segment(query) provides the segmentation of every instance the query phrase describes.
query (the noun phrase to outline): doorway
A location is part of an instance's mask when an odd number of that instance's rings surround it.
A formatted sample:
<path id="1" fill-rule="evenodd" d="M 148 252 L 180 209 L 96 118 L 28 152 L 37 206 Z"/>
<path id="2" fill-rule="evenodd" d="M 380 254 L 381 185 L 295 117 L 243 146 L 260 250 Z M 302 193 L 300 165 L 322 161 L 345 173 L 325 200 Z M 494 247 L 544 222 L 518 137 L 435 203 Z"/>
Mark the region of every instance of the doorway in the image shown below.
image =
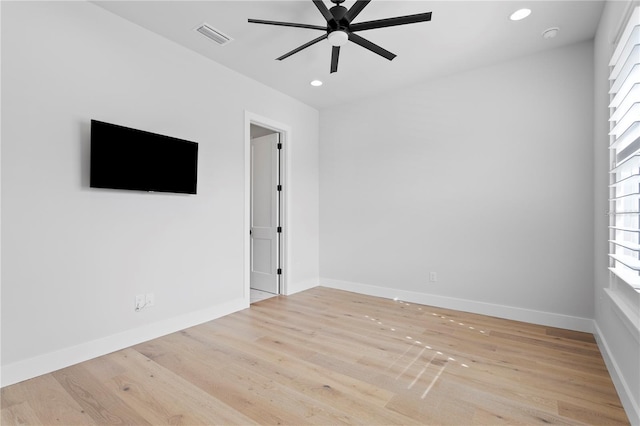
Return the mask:
<path id="1" fill-rule="evenodd" d="M 249 184 L 245 186 L 247 206 L 246 219 L 248 238 L 245 251 L 245 293 L 251 303 L 285 293 L 286 264 L 285 259 L 285 240 L 284 235 L 286 231 L 285 196 L 285 145 L 288 133 L 282 126 L 247 113 L 246 121 L 248 134 L 245 141 L 245 161 L 248 171 L 245 175 Z"/>

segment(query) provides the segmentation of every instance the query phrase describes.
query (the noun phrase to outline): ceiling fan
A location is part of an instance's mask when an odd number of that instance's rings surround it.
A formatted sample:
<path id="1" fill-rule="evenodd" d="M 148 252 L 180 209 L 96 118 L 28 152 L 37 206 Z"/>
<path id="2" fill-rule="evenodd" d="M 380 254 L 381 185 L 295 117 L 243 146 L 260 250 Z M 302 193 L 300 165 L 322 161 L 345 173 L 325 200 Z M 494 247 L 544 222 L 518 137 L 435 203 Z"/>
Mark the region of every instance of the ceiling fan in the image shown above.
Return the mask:
<path id="1" fill-rule="evenodd" d="M 262 20 L 256 19 L 248 19 L 248 23 L 253 23 L 310 29 L 324 31 L 324 34 L 277 58 L 277 60 L 283 60 L 294 54 L 327 38 L 332 46 L 331 66 L 330 73 L 336 72 L 338 68 L 338 60 L 341 46 L 350 41 L 389 60 L 393 60 L 396 55 L 354 33 L 361 31 L 421 22 L 431 21 L 432 12 L 355 23 L 351 23 L 368 4 L 372 0 L 357 0 L 349 10 L 340 4 L 346 0 L 330 0 L 336 5 L 328 9 L 322 0 L 312 0 L 327 22 L 326 26 L 311 25 L 307 24 Z"/>

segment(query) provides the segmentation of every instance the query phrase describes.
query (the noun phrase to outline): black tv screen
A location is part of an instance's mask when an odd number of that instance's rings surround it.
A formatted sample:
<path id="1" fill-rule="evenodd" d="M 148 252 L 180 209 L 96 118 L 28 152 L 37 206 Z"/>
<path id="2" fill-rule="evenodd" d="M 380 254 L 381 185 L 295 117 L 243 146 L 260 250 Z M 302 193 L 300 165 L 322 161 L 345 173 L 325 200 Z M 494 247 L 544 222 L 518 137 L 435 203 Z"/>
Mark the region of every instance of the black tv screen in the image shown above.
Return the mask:
<path id="1" fill-rule="evenodd" d="M 198 144 L 193 142 L 94 120 L 91 120 L 90 186 L 96 188 L 104 188 L 149 191 L 196 194 L 198 154 Z"/>

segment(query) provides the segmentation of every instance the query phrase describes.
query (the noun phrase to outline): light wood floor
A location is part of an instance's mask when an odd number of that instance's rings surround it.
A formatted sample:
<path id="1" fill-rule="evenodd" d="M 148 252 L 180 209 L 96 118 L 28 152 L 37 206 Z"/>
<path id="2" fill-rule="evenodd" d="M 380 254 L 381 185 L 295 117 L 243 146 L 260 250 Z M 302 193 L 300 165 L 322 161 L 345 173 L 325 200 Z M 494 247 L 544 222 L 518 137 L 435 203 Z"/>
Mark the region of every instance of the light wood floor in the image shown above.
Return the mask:
<path id="1" fill-rule="evenodd" d="M 23 424 L 83 425 L 88 424 L 286 424 L 291 425 L 314 424 L 459 424 L 629 424 L 592 335 L 349 293 L 325 288 L 317 288 L 288 297 L 277 297 L 254 304 L 251 308 L 204 324 L 2 389 L 2 425 Z"/>

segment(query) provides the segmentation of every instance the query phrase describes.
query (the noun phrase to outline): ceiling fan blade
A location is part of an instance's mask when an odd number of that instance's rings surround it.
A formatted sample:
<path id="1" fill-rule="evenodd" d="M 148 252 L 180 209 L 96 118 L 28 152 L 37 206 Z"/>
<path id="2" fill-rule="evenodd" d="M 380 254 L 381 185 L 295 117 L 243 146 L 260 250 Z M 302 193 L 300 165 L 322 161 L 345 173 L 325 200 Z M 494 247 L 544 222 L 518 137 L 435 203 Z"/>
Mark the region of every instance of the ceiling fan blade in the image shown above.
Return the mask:
<path id="1" fill-rule="evenodd" d="M 349 35 L 349 40 L 377 54 L 389 60 L 393 60 L 396 56 L 396 55 L 369 41 L 355 34 L 351 33 Z"/>
<path id="2" fill-rule="evenodd" d="M 388 27 L 393 26 L 409 24 L 430 21 L 431 19 L 432 12 L 418 14 L 377 20 L 369 21 L 353 24 L 350 27 L 352 32 Z"/>
<path id="3" fill-rule="evenodd" d="M 331 64 L 331 68 L 330 73 L 332 73 L 337 72 L 338 66 L 338 61 L 340 50 L 340 46 L 333 46 L 332 51 Z"/>
<path id="4" fill-rule="evenodd" d="M 328 28 L 320 26 L 296 23 L 285 22 L 273 21 L 254 19 L 248 19 L 248 22 L 251 23 L 263 24 L 280 26 L 293 27 L 326 31 Z"/>
<path id="5" fill-rule="evenodd" d="M 327 22 L 327 23 L 330 27 L 335 28 L 337 27 L 337 24 L 332 14 L 323 1 L 324 0 L 312 0 L 315 5 L 321 13 Z"/>
<path id="6" fill-rule="evenodd" d="M 277 58 L 277 60 L 283 60 L 294 54 L 299 52 L 302 50 L 327 38 L 327 34 L 325 34 L 321 36 L 297 48 Z"/>
<path id="7" fill-rule="evenodd" d="M 371 0 L 357 0 L 355 4 L 350 8 L 345 16 L 345 17 L 349 23 L 365 8 Z"/>

